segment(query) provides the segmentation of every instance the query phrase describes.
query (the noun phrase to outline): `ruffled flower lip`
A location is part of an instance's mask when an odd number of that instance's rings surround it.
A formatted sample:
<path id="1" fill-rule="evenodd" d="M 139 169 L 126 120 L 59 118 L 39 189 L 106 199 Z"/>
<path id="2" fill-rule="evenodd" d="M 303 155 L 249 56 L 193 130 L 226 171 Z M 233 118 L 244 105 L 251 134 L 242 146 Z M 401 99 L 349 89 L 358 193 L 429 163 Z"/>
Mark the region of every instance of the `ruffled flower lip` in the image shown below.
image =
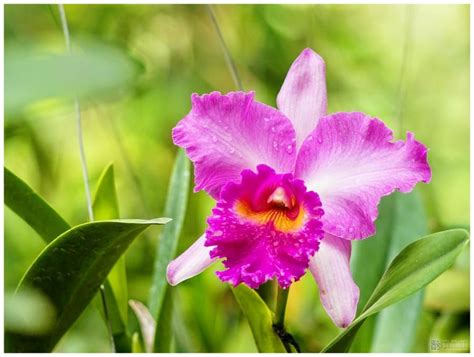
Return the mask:
<path id="1" fill-rule="evenodd" d="M 257 288 L 266 281 L 276 278 L 284 289 L 302 276 L 309 265 L 309 260 L 318 249 L 320 240 L 323 236 L 321 218 L 323 214 L 319 197 L 315 192 L 308 192 L 302 180 L 294 179 L 292 174 L 278 174 L 271 168 L 265 165 L 257 165 L 257 173 L 247 169 L 242 171 L 240 183 L 230 182 L 223 187 L 219 199 L 208 220 L 205 246 L 213 247 L 210 253 L 212 258 L 223 258 L 224 265 L 227 269 L 217 273 L 221 280 L 230 282 L 235 286 L 242 282 L 253 288 Z"/>

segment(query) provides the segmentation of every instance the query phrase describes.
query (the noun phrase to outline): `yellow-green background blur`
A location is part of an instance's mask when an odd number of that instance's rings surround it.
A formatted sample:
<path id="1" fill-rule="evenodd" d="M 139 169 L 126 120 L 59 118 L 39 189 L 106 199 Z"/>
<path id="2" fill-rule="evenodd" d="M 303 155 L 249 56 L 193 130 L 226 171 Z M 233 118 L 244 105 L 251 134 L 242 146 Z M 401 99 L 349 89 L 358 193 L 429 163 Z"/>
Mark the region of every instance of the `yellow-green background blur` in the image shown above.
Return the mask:
<path id="1" fill-rule="evenodd" d="M 418 139 L 429 147 L 429 161 L 433 170 L 432 184 L 419 187 L 427 210 L 430 231 L 469 226 L 469 5 L 409 5 L 215 5 L 216 15 L 246 90 L 255 90 L 257 99 L 272 106 L 291 63 L 305 47 L 311 47 L 326 60 L 329 112 L 360 110 L 383 120 L 401 138 L 400 132 L 413 131 Z M 177 149 L 171 142 L 171 128 L 190 110 L 190 96 L 193 92 L 232 91 L 235 87 L 216 34 L 204 5 L 65 5 L 73 46 L 85 39 L 113 44 L 131 57 L 141 70 L 124 89 L 84 99 L 82 105 L 85 148 L 93 191 L 103 168 L 110 162 L 114 163 L 121 218 L 150 218 L 162 215 L 171 170 Z M 40 193 L 72 225 L 88 220 L 80 164 L 73 103 L 69 100 L 52 98 L 32 103 L 5 116 L 5 165 Z M 215 277 L 213 269 L 177 287 L 176 351 L 213 352 L 245 352 L 256 351 L 248 326 L 228 288 Z M 43 53 L 61 53 L 65 51 L 56 5 L 6 5 L 5 10 L 5 49 L 27 46 Z M 288 326 L 307 351 L 319 351 L 337 332 L 320 305 L 317 288 L 308 274 L 291 289 L 287 314 Z M 12 291 L 29 265 L 45 245 L 37 234 L 5 207 L 5 290 Z M 152 228 L 133 244 L 126 255 L 130 298 L 147 301 L 155 249 L 160 228 Z M 109 351 L 106 330 L 97 311 L 90 307 L 58 345 L 56 351 L 75 352 Z M 190 194 L 180 253 L 204 231 L 213 201 L 202 192 Z M 425 304 L 416 351 L 428 351 L 428 341 L 437 321 L 447 313 L 443 307 Z M 466 307 L 457 312 L 463 322 L 456 327 L 462 333 L 469 333 L 469 293 L 467 289 Z M 468 286 L 468 278 L 460 284 Z"/>

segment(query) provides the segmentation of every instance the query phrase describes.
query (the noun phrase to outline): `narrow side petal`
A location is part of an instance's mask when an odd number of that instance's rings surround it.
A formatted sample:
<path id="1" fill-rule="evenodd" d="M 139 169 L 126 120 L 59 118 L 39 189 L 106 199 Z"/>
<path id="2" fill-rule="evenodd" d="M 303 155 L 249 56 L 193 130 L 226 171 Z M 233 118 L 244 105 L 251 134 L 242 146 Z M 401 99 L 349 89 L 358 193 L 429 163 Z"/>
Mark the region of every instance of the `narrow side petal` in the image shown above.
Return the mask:
<path id="1" fill-rule="evenodd" d="M 331 235 L 326 233 L 320 244 L 319 250 L 310 260 L 310 270 L 318 285 L 322 304 L 330 317 L 338 327 L 345 328 L 351 323 L 355 316 L 359 299 L 359 289 L 353 280 L 350 268 L 351 242 Z"/>
<path id="2" fill-rule="evenodd" d="M 258 164 L 265 164 L 273 168 L 278 172 L 284 173 L 293 171 L 296 158 L 295 133 L 290 120 L 276 109 L 254 101 L 254 93 L 234 92 L 223 95 L 218 92 L 215 92 L 201 96 L 194 94 L 192 98 L 192 110 L 173 130 L 173 140 L 176 145 L 185 148 L 187 156 L 193 161 L 195 168 L 195 192 L 203 189 L 213 197 L 218 200 L 220 191 L 223 185 L 232 181 L 239 181 L 241 171 L 245 169 L 255 169 Z"/>
<path id="3" fill-rule="evenodd" d="M 205 235 L 203 235 L 198 239 L 183 253 L 168 264 L 167 271 L 167 280 L 170 285 L 174 286 L 188 279 L 197 275 L 203 271 L 213 263 L 216 259 L 211 258 L 209 253 L 210 253 L 211 248 L 203 246 L 206 240 Z"/>
<path id="4" fill-rule="evenodd" d="M 309 133 L 315 128 L 320 117 L 325 116 L 327 109 L 327 100 L 325 64 L 322 58 L 312 50 L 307 47 L 292 64 L 280 91 L 277 97 L 277 105 L 280 111 L 284 113 L 292 122 L 295 128 L 298 148 L 302 143 Z"/>
<path id="5" fill-rule="evenodd" d="M 396 189 L 405 193 L 411 191 L 418 182 L 428 183 L 431 178 L 431 170 L 427 161 L 427 147 L 414 139 L 413 133 L 407 133 L 406 141 L 391 142 L 393 133 L 379 120 L 357 112 L 351 113 L 337 113 L 321 118 L 317 127 L 304 142 L 298 154 L 295 172 L 295 176 L 304 180 L 308 188 L 319 194 L 325 214 L 323 218 L 324 231 L 345 239 L 362 239 L 375 234 L 374 222 L 378 214 L 377 207 L 382 197 L 390 194 Z"/>

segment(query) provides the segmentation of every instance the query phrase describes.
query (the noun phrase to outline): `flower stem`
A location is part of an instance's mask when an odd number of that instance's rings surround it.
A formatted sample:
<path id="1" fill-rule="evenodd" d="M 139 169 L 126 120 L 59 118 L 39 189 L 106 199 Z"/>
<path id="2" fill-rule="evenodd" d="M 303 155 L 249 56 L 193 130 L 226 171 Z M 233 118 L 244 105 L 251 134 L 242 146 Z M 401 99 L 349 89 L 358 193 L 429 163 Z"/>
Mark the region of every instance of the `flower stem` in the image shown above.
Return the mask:
<path id="1" fill-rule="evenodd" d="M 275 326 L 279 327 L 280 328 L 284 328 L 284 322 L 287 300 L 288 300 L 289 288 L 287 289 L 283 289 L 280 287 L 278 287 L 277 294 L 275 312 Z"/>
<path id="2" fill-rule="evenodd" d="M 278 286 L 277 294 L 276 299 L 275 314 L 275 318 L 273 327 L 275 331 L 281 340 L 285 348 L 286 352 L 291 353 L 291 347 L 289 343 L 286 338 L 286 332 L 284 326 L 284 321 L 287 301 L 288 299 L 289 289 L 284 289 Z"/>
<path id="3" fill-rule="evenodd" d="M 291 345 L 299 354 L 301 351 L 299 345 L 292 335 L 286 331 L 284 324 L 285 314 L 289 291 L 289 288 L 285 289 L 278 287 L 275 310 L 275 317 L 273 327 L 274 331 L 278 336 L 283 344 L 287 353 L 292 353 Z"/>

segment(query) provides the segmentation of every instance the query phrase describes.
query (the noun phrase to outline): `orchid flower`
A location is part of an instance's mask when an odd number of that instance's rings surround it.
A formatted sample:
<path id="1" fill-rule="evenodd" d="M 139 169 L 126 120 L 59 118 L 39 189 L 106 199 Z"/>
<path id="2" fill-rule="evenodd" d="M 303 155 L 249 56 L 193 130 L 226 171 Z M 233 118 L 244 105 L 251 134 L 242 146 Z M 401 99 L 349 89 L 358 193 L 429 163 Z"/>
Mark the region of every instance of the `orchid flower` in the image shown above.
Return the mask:
<path id="1" fill-rule="evenodd" d="M 174 143 L 185 149 L 195 168 L 195 191 L 204 190 L 217 202 L 207 221 L 207 230 L 191 247 L 169 264 L 167 271 L 168 283 L 175 285 L 201 272 L 220 258 L 226 269 L 217 273 L 218 278 L 235 286 L 242 283 L 254 289 L 275 278 L 283 289 L 302 277 L 308 268 L 319 286 L 321 303 L 337 326 L 346 327 L 354 318 L 359 298 L 359 290 L 352 277 L 350 269 L 351 241 L 374 236 L 380 198 L 395 191 L 410 192 L 419 181 L 427 183 L 431 180 L 431 171 L 427 161 L 427 148 L 408 131 L 405 141 L 392 141 L 392 132 L 382 121 L 360 112 L 343 112 L 327 115 L 327 101 L 324 60 L 311 49 L 305 49 L 293 63 L 277 97 L 278 110 L 254 100 L 254 92 L 233 92 L 223 95 L 218 92 L 202 95 L 192 94 L 192 110 L 175 127 L 172 134 Z"/>

